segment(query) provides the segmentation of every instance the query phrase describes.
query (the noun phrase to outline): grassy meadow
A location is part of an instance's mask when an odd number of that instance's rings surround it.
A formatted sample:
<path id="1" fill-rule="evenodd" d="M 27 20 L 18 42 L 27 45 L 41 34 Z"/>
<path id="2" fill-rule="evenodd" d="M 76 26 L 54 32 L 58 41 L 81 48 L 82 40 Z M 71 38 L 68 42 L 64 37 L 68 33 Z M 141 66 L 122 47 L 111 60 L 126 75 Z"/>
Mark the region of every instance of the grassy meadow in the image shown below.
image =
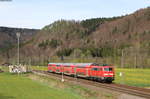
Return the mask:
<path id="1" fill-rule="evenodd" d="M 133 86 L 144 87 L 150 88 L 150 69 L 123 69 L 117 68 L 116 71 L 116 75 L 115 79 L 116 77 L 115 81 L 116 83 L 125 84 Z M 122 76 L 120 76 L 120 71 L 122 74 Z"/>
<path id="2" fill-rule="evenodd" d="M 37 81 L 30 79 L 27 74 L 15 75 L 16 74 L 4 73 L 0 73 L 0 99 L 61 99 L 82 99 L 81 95 L 75 94 L 71 91 L 68 91 L 52 87 L 47 85 L 47 84 Z"/>
<path id="3" fill-rule="evenodd" d="M 0 99 L 60 99 L 61 96 L 61 99 L 98 99 L 101 97 L 105 99 L 114 99 L 118 96 L 109 92 L 101 91 L 94 91 L 84 87 L 77 85 L 75 85 L 75 86 L 67 82 L 62 83 L 60 80 L 57 80 L 49 77 L 39 76 L 31 73 L 25 74 L 18 74 L 20 75 L 15 74 L 11 74 L 7 72 L 8 71 L 8 68 L 1 67 L 2 69 L 6 71 L 6 72 L 2 73 L 0 73 Z M 125 84 L 133 86 L 143 87 L 150 88 L 150 69 L 124 69 L 116 68 L 115 82 L 116 83 Z M 45 66 L 33 66 L 29 69 L 46 70 L 47 70 L 47 67 Z M 122 76 L 119 76 L 120 72 L 122 72 Z"/>
<path id="4" fill-rule="evenodd" d="M 113 94 L 109 92 L 93 90 L 83 87 L 77 84 L 75 84 L 75 85 L 68 82 L 65 82 L 63 83 L 59 80 L 52 77 L 41 76 L 30 73 L 22 74 L 16 74 L 8 73 L 8 68 L 4 67 L 0 68 L 6 71 L 2 73 L 0 73 L 0 99 L 100 99 L 98 98 L 107 99 L 116 99 L 117 95 L 118 94 Z M 33 69 L 44 70 L 46 70 L 46 67 L 41 67 L 35 66 L 31 68 Z"/>
<path id="5" fill-rule="evenodd" d="M 31 66 L 30 69 L 33 70 L 40 70 L 47 71 L 47 69 L 48 71 L 47 66 Z"/>

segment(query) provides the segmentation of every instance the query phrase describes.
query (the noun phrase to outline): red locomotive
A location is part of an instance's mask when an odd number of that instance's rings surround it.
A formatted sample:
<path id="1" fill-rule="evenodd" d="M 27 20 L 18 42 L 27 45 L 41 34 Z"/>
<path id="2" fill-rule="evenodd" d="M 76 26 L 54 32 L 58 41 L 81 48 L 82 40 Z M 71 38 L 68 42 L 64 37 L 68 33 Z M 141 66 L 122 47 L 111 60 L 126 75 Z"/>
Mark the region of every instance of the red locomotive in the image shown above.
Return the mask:
<path id="1" fill-rule="evenodd" d="M 95 63 L 49 63 L 48 66 L 48 71 L 51 72 L 59 73 L 63 73 L 67 75 L 73 75 L 78 77 L 82 77 L 98 81 L 107 82 L 112 82 L 114 79 L 115 75 L 114 71 L 114 67 L 109 65 L 105 64 L 100 65 Z"/>

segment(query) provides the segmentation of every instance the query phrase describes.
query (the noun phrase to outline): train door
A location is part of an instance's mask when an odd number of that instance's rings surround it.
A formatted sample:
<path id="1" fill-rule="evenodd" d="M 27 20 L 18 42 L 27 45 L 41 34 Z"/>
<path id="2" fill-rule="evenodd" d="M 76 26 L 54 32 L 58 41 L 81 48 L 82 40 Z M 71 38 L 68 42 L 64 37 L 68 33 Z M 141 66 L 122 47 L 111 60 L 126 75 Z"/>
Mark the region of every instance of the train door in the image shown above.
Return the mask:
<path id="1" fill-rule="evenodd" d="M 52 65 L 51 68 L 53 72 L 56 72 L 56 65 Z"/>
<path id="2" fill-rule="evenodd" d="M 86 75 L 88 78 L 89 74 L 89 67 L 87 67 L 86 70 Z"/>
<path id="3" fill-rule="evenodd" d="M 64 71 L 64 67 L 66 66 L 62 65 L 60 67 L 60 72 L 63 73 Z"/>
<path id="4" fill-rule="evenodd" d="M 59 73 L 60 71 L 60 65 L 56 65 L 56 72 Z"/>
<path id="5" fill-rule="evenodd" d="M 52 65 L 48 64 L 48 71 L 51 72 L 52 71 L 51 66 Z"/>

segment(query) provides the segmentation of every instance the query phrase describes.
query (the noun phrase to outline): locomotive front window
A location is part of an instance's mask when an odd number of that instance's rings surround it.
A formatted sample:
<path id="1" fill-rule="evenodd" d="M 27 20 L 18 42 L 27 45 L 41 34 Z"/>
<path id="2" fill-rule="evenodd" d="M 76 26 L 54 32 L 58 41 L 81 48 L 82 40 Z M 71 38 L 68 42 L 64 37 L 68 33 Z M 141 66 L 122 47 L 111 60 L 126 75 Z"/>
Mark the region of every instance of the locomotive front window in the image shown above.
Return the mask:
<path id="1" fill-rule="evenodd" d="M 104 71 L 112 71 L 112 68 L 104 68 Z"/>

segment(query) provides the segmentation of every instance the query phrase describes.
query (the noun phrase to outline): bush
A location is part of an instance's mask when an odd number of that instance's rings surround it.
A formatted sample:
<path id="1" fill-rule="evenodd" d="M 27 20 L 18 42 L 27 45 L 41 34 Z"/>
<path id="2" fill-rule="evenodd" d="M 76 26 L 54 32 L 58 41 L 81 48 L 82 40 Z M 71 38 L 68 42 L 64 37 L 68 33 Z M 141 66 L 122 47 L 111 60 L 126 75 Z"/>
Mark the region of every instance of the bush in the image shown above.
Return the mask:
<path id="1" fill-rule="evenodd" d="M 73 51 L 73 49 L 63 49 L 59 51 L 57 51 L 57 56 L 70 56 Z"/>
<path id="2" fill-rule="evenodd" d="M 38 45 L 39 47 L 46 48 L 48 46 L 52 47 L 53 48 L 57 48 L 57 46 L 61 45 L 61 41 L 59 40 L 51 39 L 53 40 L 48 41 L 50 40 L 46 40 L 42 42 Z"/>
<path id="3" fill-rule="evenodd" d="M 56 48 L 57 46 L 61 45 L 61 41 L 53 39 L 49 42 L 49 44 L 52 48 Z"/>

